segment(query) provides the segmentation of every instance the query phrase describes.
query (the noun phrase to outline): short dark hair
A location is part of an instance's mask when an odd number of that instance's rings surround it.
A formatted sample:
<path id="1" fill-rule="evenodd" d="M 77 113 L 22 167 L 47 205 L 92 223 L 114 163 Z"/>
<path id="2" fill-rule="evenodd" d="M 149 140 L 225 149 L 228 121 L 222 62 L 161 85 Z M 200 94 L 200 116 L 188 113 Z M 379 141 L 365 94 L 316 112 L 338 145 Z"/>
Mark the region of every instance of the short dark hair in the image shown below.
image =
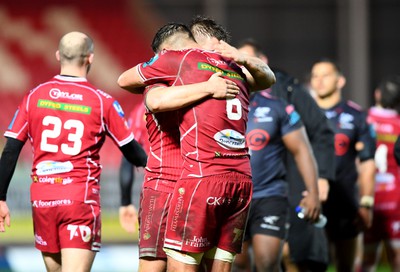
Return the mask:
<path id="1" fill-rule="evenodd" d="M 400 76 L 398 75 L 387 75 L 381 82 L 378 87 L 381 93 L 381 99 L 380 104 L 381 102 L 382 107 L 394 109 L 400 112 Z"/>
<path id="2" fill-rule="evenodd" d="M 171 22 L 161 27 L 157 32 L 154 37 L 151 45 L 153 52 L 157 52 L 160 51 L 160 45 L 164 42 L 170 37 L 178 33 L 180 33 L 187 34 L 189 38 L 195 40 L 188 26 L 182 23 Z"/>
<path id="3" fill-rule="evenodd" d="M 331 58 L 327 57 L 323 57 L 314 62 L 312 66 L 319 63 L 330 63 L 334 68 L 339 75 L 343 75 L 340 65 L 339 66 L 338 62 Z"/>
<path id="4" fill-rule="evenodd" d="M 214 20 L 208 17 L 201 15 L 197 15 L 191 20 L 190 27 L 191 31 L 196 35 L 196 34 L 203 35 L 211 37 L 214 37 L 218 39 L 229 43 L 231 38 L 230 34 L 229 33 L 223 26 L 219 24 Z"/>

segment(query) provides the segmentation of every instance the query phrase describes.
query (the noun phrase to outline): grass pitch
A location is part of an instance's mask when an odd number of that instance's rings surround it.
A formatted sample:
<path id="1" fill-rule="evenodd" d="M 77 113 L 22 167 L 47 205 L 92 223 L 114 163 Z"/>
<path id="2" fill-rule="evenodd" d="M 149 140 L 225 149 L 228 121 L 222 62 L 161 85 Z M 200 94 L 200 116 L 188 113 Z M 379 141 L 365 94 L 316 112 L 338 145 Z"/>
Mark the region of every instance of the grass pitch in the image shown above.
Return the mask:
<path id="1" fill-rule="evenodd" d="M 11 218 L 11 226 L 6 228 L 6 233 L 0 233 L 0 242 L 2 246 L 5 245 L 28 244 L 34 244 L 33 227 L 32 220 L 30 215 L 25 216 L 16 216 Z M 128 243 L 137 242 L 137 233 L 133 234 L 130 234 L 123 230 L 119 223 L 118 214 L 102 214 L 102 244 L 123 243 Z"/>

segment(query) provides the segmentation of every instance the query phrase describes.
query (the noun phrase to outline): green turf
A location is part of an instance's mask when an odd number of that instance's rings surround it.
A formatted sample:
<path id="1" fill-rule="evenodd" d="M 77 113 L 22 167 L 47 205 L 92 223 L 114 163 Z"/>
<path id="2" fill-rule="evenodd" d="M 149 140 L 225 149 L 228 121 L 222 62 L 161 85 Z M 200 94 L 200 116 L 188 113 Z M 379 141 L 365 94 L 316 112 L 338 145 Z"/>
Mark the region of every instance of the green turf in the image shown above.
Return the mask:
<path id="1" fill-rule="evenodd" d="M 390 267 L 386 264 L 381 264 L 377 267 L 376 272 L 391 272 L 391 271 Z M 330 266 L 327 271 L 328 272 L 336 272 L 335 268 L 332 266 Z"/>
<path id="2" fill-rule="evenodd" d="M 33 234 L 32 220 L 30 216 L 26 216 L 22 217 L 12 217 L 11 222 L 11 228 L 6 227 L 6 233 L 0 233 L 0 240 L 2 245 L 13 244 L 33 244 L 34 241 Z M 129 243 L 137 241 L 137 234 L 129 234 L 122 229 L 119 223 L 118 214 L 102 214 L 102 243 Z"/>

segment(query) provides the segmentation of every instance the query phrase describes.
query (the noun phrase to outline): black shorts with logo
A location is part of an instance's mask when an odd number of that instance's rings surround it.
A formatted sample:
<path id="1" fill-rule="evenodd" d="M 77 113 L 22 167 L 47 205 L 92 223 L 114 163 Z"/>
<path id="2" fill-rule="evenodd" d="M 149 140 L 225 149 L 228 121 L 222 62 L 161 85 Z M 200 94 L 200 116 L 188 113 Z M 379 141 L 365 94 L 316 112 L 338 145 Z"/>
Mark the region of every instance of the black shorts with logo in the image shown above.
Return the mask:
<path id="1" fill-rule="evenodd" d="M 256 199 L 252 199 L 251 206 L 247 223 L 245 235 L 245 240 L 249 240 L 256 234 L 262 234 L 276 237 L 281 239 L 285 239 L 287 234 L 288 208 L 288 201 L 286 197 L 276 196 L 264 198 Z"/>

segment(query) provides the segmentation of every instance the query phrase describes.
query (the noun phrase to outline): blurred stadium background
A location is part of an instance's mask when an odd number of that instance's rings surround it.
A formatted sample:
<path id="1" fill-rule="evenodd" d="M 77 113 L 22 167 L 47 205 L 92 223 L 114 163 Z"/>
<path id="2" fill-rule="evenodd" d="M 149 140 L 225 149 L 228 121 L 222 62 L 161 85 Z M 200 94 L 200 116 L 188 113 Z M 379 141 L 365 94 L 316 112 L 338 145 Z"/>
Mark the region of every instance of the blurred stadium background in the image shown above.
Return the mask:
<path id="1" fill-rule="evenodd" d="M 372 105 L 373 90 L 383 76 L 394 73 L 399 73 L 400 41 L 399 29 L 400 1 L 396 0 L 216 0 L 87 0 L 83 1 L 77 0 L 2 0 L 0 4 L 0 132 L 5 131 L 22 97 L 28 90 L 60 72 L 54 56 L 59 38 L 66 32 L 76 30 L 88 33 L 95 40 L 95 61 L 89 76 L 89 80 L 118 99 L 127 115 L 136 104 L 141 102 L 141 96 L 130 94 L 119 89 L 115 82 L 121 72 L 152 56 L 150 45 L 154 33 L 163 24 L 171 21 L 188 22 L 196 14 L 209 15 L 224 25 L 231 33 L 233 45 L 243 39 L 251 37 L 257 40 L 263 47 L 269 58 L 271 66 L 285 70 L 302 80 L 306 80 L 311 63 L 318 58 L 327 56 L 338 60 L 348 80 L 344 95 L 365 107 Z M 4 234 L 0 234 L 0 271 L 44 271 L 38 251 L 26 251 L 33 246 L 29 199 L 29 173 L 31 161 L 30 145 L 26 144 L 22 153 L 9 192 L 8 201 L 12 214 L 12 227 Z M 103 173 L 102 178 L 102 208 L 104 215 L 103 239 L 104 249 L 101 253 L 114 258 L 116 254 L 126 261 L 104 264 L 100 256 L 96 259 L 93 271 L 136 271 L 135 236 L 125 234 L 119 226 L 117 217 L 119 201 L 118 168 L 121 156 L 117 148 L 108 139 L 102 152 Z M 143 172 L 138 172 L 133 200 L 137 203 Z M 17 266 L 22 257 L 31 267 Z M 4 147 L 5 139 L 0 137 L 0 148 Z M 117 252 L 109 247 L 118 243 Z M 37 262 L 38 268 L 33 267 Z"/>

